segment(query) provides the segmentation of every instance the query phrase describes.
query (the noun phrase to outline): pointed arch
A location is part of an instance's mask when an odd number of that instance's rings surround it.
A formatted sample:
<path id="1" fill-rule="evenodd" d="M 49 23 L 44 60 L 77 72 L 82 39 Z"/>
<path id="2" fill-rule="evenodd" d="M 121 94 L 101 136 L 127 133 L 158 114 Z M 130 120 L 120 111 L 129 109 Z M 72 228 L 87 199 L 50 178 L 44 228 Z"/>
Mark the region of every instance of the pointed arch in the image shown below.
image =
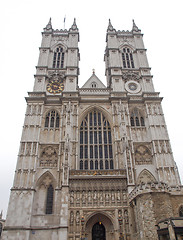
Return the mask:
<path id="1" fill-rule="evenodd" d="M 134 108 L 130 110 L 130 123 L 132 127 L 143 127 L 145 126 L 145 122 L 144 117 L 140 109 L 136 107 L 134 107 Z"/>
<path id="2" fill-rule="evenodd" d="M 103 170 L 106 165 L 106 159 L 110 163 L 109 166 L 110 169 L 113 169 L 113 158 L 112 135 L 111 126 L 105 114 L 95 106 L 91 107 L 84 112 L 81 119 L 79 131 L 80 153 L 80 170 L 86 169 L 85 170 L 91 169 L 99 170 L 97 169 Z"/>
<path id="3" fill-rule="evenodd" d="M 56 43 L 58 44 L 54 47 L 53 52 L 53 62 L 52 67 L 57 69 L 61 69 L 64 68 L 64 64 L 65 56 L 66 49 L 63 44 L 64 43 L 60 44 Z"/>
<path id="4" fill-rule="evenodd" d="M 66 52 L 68 48 L 66 44 L 63 43 L 63 41 L 58 41 L 51 46 L 51 51 L 55 51 L 57 47 L 61 46 L 64 50 L 64 52 Z"/>
<path id="5" fill-rule="evenodd" d="M 54 209 L 54 199 L 56 182 L 54 177 L 50 171 L 46 171 L 46 172 L 42 174 L 39 178 L 36 183 L 36 190 L 34 198 L 33 210 L 35 214 L 52 214 Z"/>
<path id="6" fill-rule="evenodd" d="M 43 185 L 46 189 L 49 185 L 50 184 L 52 184 L 55 188 L 56 184 L 56 181 L 53 175 L 50 171 L 47 171 L 43 173 L 38 179 L 36 183 L 36 188 L 38 188 Z"/>
<path id="7" fill-rule="evenodd" d="M 59 112 L 55 109 L 50 109 L 52 110 L 47 111 L 45 115 L 45 121 L 44 125 L 45 129 L 58 129 L 60 125 L 60 116 Z"/>
<path id="8" fill-rule="evenodd" d="M 135 68 L 133 55 L 134 49 L 131 45 L 124 45 L 122 46 L 121 44 L 120 49 L 122 57 L 122 67 L 125 69 Z"/>
<path id="9" fill-rule="evenodd" d="M 156 180 L 154 176 L 151 172 L 146 169 L 145 169 L 141 171 L 137 179 L 137 184 L 145 183 L 152 182 L 156 182 Z"/>
<path id="10" fill-rule="evenodd" d="M 81 113 L 78 124 L 80 126 L 82 121 L 88 113 L 88 112 L 96 110 L 97 111 L 99 111 L 103 113 L 106 118 L 109 122 L 112 128 L 113 126 L 113 122 L 111 114 L 104 108 L 98 105 L 93 105 L 92 107 L 92 105 L 88 107 Z"/>
<path id="11" fill-rule="evenodd" d="M 122 53 L 122 49 L 126 47 L 126 48 L 130 48 L 132 51 L 133 52 L 136 50 L 133 45 L 132 46 L 129 42 L 128 44 L 126 43 L 122 43 L 119 47 L 119 49 Z"/>

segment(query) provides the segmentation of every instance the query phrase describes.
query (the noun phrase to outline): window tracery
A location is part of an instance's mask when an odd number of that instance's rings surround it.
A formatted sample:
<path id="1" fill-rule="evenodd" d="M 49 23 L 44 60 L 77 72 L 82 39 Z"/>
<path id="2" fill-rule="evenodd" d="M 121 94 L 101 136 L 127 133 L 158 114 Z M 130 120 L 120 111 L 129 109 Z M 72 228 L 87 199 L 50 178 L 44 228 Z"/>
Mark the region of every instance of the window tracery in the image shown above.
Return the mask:
<path id="1" fill-rule="evenodd" d="M 123 68 L 135 68 L 134 63 L 132 51 L 130 48 L 126 47 L 125 46 L 122 50 L 122 58 Z"/>
<path id="2" fill-rule="evenodd" d="M 52 110 L 53 111 L 48 112 L 45 119 L 45 128 L 52 129 L 59 128 L 60 119 L 59 115 L 56 111 Z"/>
<path id="3" fill-rule="evenodd" d="M 96 169 L 94 170 L 101 169 L 113 169 L 114 167 L 113 162 L 112 139 L 111 128 L 109 123 L 105 117 L 102 113 L 96 110 L 93 111 L 88 113 L 87 115 L 82 122 L 80 128 L 80 168 L 81 170 L 85 169 L 85 170 L 89 169 L 91 170 Z"/>
<path id="4" fill-rule="evenodd" d="M 130 117 L 130 122 L 132 127 L 136 127 L 145 126 L 145 123 L 144 118 L 141 114 L 139 110 L 136 108 L 131 112 Z"/>
<path id="5" fill-rule="evenodd" d="M 60 45 L 59 48 L 58 46 L 54 52 L 53 61 L 53 68 L 63 68 L 64 66 L 64 55 L 65 55 L 62 47 Z"/>

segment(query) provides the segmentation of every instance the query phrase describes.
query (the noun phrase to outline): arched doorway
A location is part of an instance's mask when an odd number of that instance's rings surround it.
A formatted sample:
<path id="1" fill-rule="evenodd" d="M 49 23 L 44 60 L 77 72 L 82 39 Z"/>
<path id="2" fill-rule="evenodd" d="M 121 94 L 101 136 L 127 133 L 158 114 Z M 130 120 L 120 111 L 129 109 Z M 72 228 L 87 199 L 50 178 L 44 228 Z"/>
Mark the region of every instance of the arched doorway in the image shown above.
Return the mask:
<path id="1" fill-rule="evenodd" d="M 102 212 L 94 212 L 96 213 L 92 213 L 88 218 L 86 222 L 85 229 L 85 236 L 87 240 L 112 240 L 117 239 L 116 231 L 114 231 L 118 228 L 114 226 L 113 220 L 110 215 L 107 214 Z"/>
<path id="2" fill-rule="evenodd" d="M 92 240 L 106 240 L 106 239 L 105 235 L 106 237 L 105 229 L 104 225 L 100 222 L 97 222 L 97 223 L 93 225 L 92 232 Z"/>

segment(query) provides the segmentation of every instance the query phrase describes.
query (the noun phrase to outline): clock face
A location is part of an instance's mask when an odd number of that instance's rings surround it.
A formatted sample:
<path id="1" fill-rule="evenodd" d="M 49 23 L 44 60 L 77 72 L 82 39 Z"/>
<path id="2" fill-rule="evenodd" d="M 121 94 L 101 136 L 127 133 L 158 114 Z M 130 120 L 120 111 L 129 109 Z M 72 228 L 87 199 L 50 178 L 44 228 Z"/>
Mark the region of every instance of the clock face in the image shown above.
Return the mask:
<path id="1" fill-rule="evenodd" d="M 64 84 L 59 82 L 50 82 L 52 83 L 48 83 L 47 87 L 47 91 L 50 93 L 54 94 L 61 93 L 64 89 Z"/>
<path id="2" fill-rule="evenodd" d="M 137 84 L 133 83 L 129 83 L 128 86 L 130 90 L 135 91 L 137 88 Z"/>
<path id="3" fill-rule="evenodd" d="M 126 89 L 128 93 L 132 94 L 136 94 L 140 92 L 141 90 L 141 86 L 138 82 L 133 80 L 130 80 L 126 82 L 125 85 L 125 89 Z"/>

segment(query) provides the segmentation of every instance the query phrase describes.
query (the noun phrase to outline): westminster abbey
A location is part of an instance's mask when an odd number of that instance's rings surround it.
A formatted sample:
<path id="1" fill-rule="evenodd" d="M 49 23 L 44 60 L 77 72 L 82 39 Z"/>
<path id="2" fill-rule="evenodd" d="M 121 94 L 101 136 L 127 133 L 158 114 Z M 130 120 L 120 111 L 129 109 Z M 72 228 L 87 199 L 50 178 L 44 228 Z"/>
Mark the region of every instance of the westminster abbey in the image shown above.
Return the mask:
<path id="1" fill-rule="evenodd" d="M 134 240 L 183 239 L 183 189 L 181 185 L 178 171 L 173 157 L 169 138 L 161 104 L 162 98 L 155 91 L 143 41 L 143 35 L 134 22 L 131 31 L 116 30 L 109 20 L 106 36 L 106 47 L 104 57 L 105 65 L 106 85 L 96 76 L 95 70 L 82 87 L 78 87 L 80 54 L 78 49 L 79 31 L 75 19 L 69 30 L 54 30 L 50 19 L 42 33 L 42 40 L 33 89 L 26 98 L 27 104 L 14 181 L 11 191 L 6 221 L 2 235 L 2 240 L 120 240 Z"/>

